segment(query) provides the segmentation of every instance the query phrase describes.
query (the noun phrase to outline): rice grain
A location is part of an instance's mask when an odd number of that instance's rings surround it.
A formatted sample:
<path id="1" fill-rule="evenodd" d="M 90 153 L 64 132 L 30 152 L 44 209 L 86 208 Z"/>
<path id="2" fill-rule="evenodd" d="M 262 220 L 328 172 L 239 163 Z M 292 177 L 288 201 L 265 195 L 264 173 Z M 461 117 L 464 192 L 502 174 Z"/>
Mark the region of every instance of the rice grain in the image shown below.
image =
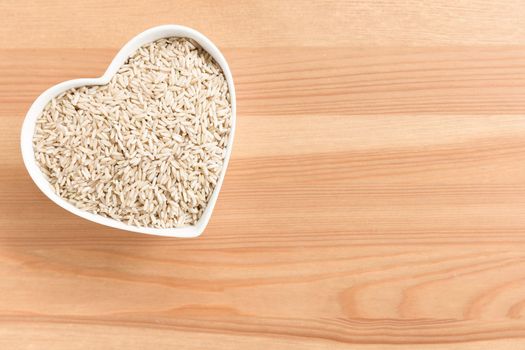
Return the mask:
<path id="1" fill-rule="evenodd" d="M 36 161 L 57 194 L 79 208 L 133 225 L 160 228 L 180 227 L 194 224 L 199 220 L 209 201 L 221 172 L 231 127 L 231 102 L 226 79 L 220 67 L 209 54 L 188 38 L 165 38 L 145 45 L 132 54 L 106 86 L 87 86 L 71 89 L 52 99 L 44 109 L 37 121 L 33 142 Z"/>

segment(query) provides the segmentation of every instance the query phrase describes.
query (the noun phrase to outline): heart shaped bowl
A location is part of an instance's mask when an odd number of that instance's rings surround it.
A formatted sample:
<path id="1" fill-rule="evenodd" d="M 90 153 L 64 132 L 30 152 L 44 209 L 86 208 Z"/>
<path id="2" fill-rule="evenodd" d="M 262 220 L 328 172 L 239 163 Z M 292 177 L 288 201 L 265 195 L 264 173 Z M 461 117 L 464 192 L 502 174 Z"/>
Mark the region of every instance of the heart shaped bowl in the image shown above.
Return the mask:
<path id="1" fill-rule="evenodd" d="M 21 149 L 24 163 L 31 177 L 40 190 L 50 199 L 58 205 L 68 211 L 85 219 L 107 226 L 129 231 L 162 236 L 190 238 L 199 236 L 204 230 L 209 221 L 220 191 L 231 154 L 236 122 L 236 99 L 233 78 L 226 60 L 218 48 L 204 35 L 193 29 L 178 25 L 162 25 L 145 31 L 130 40 L 117 54 L 102 77 L 96 78 L 77 79 L 63 82 L 56 85 L 43 92 L 34 102 L 27 113 L 21 130 Z M 176 228 L 154 228 L 133 226 L 119 221 L 79 209 L 56 194 L 38 166 L 35 157 L 33 147 L 33 137 L 37 120 L 44 108 L 52 98 L 67 90 L 83 86 L 106 85 L 134 51 L 146 44 L 166 37 L 181 37 L 190 38 L 194 40 L 215 59 L 222 69 L 227 81 L 231 102 L 231 130 L 226 150 L 226 154 L 220 176 L 205 210 L 201 217 L 195 225 Z"/>

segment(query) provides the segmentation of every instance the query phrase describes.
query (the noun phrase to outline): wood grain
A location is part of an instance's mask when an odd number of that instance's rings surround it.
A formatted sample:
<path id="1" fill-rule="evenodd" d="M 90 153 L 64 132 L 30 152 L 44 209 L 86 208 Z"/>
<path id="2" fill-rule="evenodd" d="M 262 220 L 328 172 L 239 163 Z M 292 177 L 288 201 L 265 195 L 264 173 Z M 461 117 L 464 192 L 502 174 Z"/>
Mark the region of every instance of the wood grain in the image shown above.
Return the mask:
<path id="1" fill-rule="evenodd" d="M 178 1 L 156 0 L 146 5 L 139 0 L 117 1 L 98 0 L 82 1 L 54 0 L 1 0 L 0 9 L 7 24 L 0 27 L 0 48 L 80 48 L 119 47 L 136 34 L 150 27 L 166 23 L 179 23 L 196 28 L 224 47 L 260 48 L 298 46 L 321 46 L 325 47 L 346 46 L 388 46 L 411 45 L 425 46 L 448 45 L 506 45 L 525 44 L 525 28 L 522 23 L 525 4 L 522 0 L 491 1 L 487 0 L 434 0 L 430 1 L 408 0 L 392 1 L 384 0 L 362 1 L 356 0 L 348 1 L 326 0 L 310 1 L 248 0 L 232 1 L 182 0 Z"/>
<path id="2" fill-rule="evenodd" d="M 148 5 L 139 2 L 77 1 L 1 1 L 4 24 L 0 29 L 0 315 L 0 349 L 361 349 L 513 349 L 525 348 L 525 33 L 522 21 L 524 2 L 458 1 L 384 1 L 254 2 L 156 1 Z M 46 199 L 27 176 L 19 151 L 19 129 L 29 105 L 44 89 L 63 80 L 101 75 L 122 43 L 147 27 L 171 21 L 199 28 L 222 48 L 231 65 L 238 93 L 238 128 L 230 167 L 210 225 L 201 238 L 187 240 L 147 237 L 102 227 L 69 214 Z"/>

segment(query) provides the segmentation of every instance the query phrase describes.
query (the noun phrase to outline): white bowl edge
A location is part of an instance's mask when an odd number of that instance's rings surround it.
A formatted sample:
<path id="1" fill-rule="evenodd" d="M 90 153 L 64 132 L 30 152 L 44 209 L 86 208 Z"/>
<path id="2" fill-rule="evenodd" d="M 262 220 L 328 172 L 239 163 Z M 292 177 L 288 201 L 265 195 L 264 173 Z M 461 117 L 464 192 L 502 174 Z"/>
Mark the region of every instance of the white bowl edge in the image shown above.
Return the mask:
<path id="1" fill-rule="evenodd" d="M 70 212 L 83 218 L 106 226 L 139 233 L 171 237 L 189 238 L 201 235 L 209 221 L 215 205 L 225 176 L 232 150 L 236 121 L 236 100 L 235 89 L 232 75 L 226 60 L 220 51 L 207 37 L 195 30 L 184 26 L 176 25 L 161 25 L 147 30 L 137 35 L 121 48 L 108 67 L 103 76 L 96 78 L 75 79 L 60 83 L 44 91 L 33 103 L 27 113 L 23 123 L 21 134 L 21 150 L 24 163 L 31 177 L 39 189 L 50 199 L 58 205 Z M 43 109 L 52 98 L 69 89 L 87 85 L 106 85 L 130 55 L 140 46 L 165 37 L 186 37 L 195 40 L 205 50 L 210 54 L 221 67 L 227 80 L 232 106 L 232 123 L 225 157 L 220 177 L 204 212 L 201 217 L 195 225 L 178 228 L 155 228 L 132 226 L 119 221 L 79 209 L 56 194 L 36 163 L 32 141 L 37 120 Z"/>

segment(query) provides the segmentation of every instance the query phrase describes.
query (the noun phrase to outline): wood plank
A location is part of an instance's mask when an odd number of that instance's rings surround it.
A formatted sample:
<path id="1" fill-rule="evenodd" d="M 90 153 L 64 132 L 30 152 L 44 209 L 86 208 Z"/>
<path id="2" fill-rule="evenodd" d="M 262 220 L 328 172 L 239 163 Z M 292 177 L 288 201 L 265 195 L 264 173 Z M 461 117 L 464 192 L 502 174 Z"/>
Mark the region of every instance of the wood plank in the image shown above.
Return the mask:
<path id="1" fill-rule="evenodd" d="M 0 26 L 0 48 L 81 48 L 120 47 L 132 37 L 146 29 L 160 24 L 173 23 L 192 27 L 204 33 L 222 47 L 237 47 L 258 48 L 300 46 L 356 46 L 360 47 L 410 45 L 425 46 L 448 45 L 525 45 L 525 28 L 523 24 L 524 2 L 520 0 L 507 0 L 503 2 L 480 0 L 436 0 L 423 2 L 416 0 L 387 1 L 335 0 L 307 1 L 261 1 L 245 0 L 233 2 L 229 1 L 184 0 L 178 1 L 154 0 L 146 4 L 141 0 L 113 1 L 101 0 L 81 1 L 3 0 L 0 5 L 4 25 Z"/>
<path id="2" fill-rule="evenodd" d="M 239 117 L 255 116 L 267 118 L 275 116 L 380 115 L 432 114 L 437 115 L 452 114 L 511 114 L 522 115 L 525 108 L 525 46 L 515 47 L 479 47 L 438 48 L 375 48 L 371 49 L 349 48 L 289 48 L 284 53 L 279 49 L 240 49 L 224 50 L 230 62 L 237 89 Z M 48 87 L 62 81 L 82 77 L 94 77 L 102 75 L 117 50 L 113 49 L 24 50 L 0 50 L 0 92 L 5 103 L 0 115 L 25 114 L 32 100 Z"/>

